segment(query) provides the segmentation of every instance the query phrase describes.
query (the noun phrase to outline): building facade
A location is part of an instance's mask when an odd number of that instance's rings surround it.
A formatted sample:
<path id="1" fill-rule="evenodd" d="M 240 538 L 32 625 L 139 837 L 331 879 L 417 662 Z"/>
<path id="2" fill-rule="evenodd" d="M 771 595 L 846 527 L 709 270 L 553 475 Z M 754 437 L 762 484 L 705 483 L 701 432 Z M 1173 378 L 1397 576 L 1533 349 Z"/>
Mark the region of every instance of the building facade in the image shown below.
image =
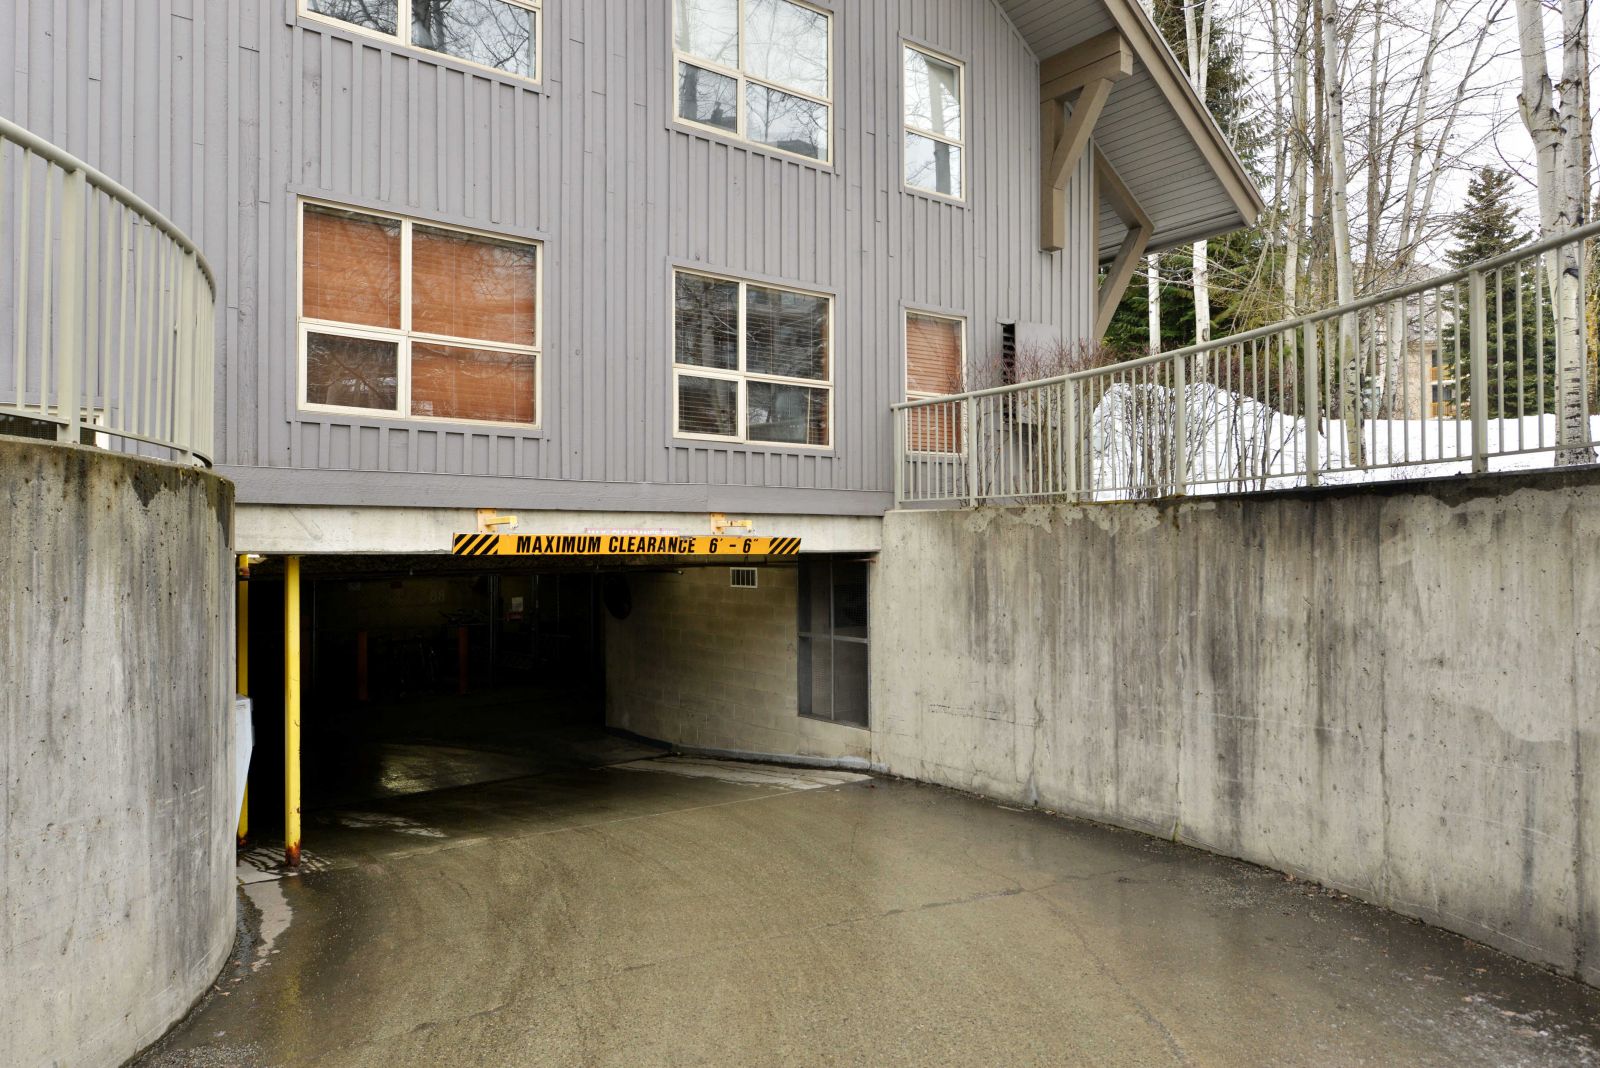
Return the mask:
<path id="1" fill-rule="evenodd" d="M 998 354 L 1009 326 L 1068 344 L 1094 341 L 1142 254 L 1224 232 L 1252 220 L 1261 199 L 1135 0 L 83 0 L 18 0 L 0 37 L 0 113 L 117 177 L 184 227 L 217 271 L 216 467 L 237 485 L 236 549 L 326 559 L 346 583 L 359 556 L 425 569 L 488 509 L 531 531 L 713 531 L 719 514 L 760 533 L 802 538 L 802 554 L 871 555 L 893 490 L 892 403 L 960 388 Z M 750 596 L 786 621 L 774 634 L 802 659 L 809 642 L 845 655 L 851 624 L 795 616 L 819 601 L 806 573 L 778 568 Z M 717 735 L 723 748 L 852 749 L 790 734 L 768 740 Z M 804 665 L 770 674 L 791 717 L 806 688 Z M 930 429 L 929 448 L 960 449 L 952 433 Z M 497 600 L 486 612 L 503 624 L 513 610 Z"/>

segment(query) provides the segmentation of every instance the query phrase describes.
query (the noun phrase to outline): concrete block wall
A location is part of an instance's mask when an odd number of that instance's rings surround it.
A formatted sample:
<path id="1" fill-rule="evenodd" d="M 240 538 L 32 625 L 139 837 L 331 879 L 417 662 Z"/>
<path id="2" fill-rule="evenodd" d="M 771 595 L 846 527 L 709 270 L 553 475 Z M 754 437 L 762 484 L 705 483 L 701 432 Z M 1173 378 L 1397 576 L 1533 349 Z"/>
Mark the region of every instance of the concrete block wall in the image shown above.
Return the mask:
<path id="1" fill-rule="evenodd" d="M 605 645 L 608 725 L 681 746 L 783 756 L 867 757 L 871 745 L 868 731 L 798 716 L 798 570 L 793 567 L 759 568 L 756 590 L 730 587 L 727 567 L 686 568 L 680 573 L 633 574 L 628 579 L 634 609 L 625 621 L 606 616 Z"/>
<path id="2" fill-rule="evenodd" d="M 74 447 L 0 438 L 0 828 L 0 1064 L 19 1067 L 119 1065 L 178 1020 L 211 984 L 231 947 L 235 929 L 231 484 L 207 472 Z"/>
<path id="3" fill-rule="evenodd" d="M 1596 983 L 1600 977 L 1600 698 L 1600 475 L 1589 470 L 1191 501 L 890 514 L 874 587 L 874 759 L 899 774 L 1146 831 L 1307 877 Z"/>

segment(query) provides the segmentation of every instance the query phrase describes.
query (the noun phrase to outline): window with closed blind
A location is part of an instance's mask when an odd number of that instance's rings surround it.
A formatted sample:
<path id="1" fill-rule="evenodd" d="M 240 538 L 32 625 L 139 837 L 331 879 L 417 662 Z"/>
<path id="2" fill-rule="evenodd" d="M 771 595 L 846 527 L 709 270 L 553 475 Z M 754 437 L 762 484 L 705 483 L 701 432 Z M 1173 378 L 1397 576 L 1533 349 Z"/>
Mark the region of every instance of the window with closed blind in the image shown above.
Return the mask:
<path id="1" fill-rule="evenodd" d="M 821 294 L 681 270 L 674 274 L 674 426 L 677 436 L 822 448 L 831 444 L 832 299 Z"/>
<path id="2" fill-rule="evenodd" d="M 301 360 L 300 404 L 303 408 L 430 419 L 537 426 L 539 422 L 540 312 L 537 296 L 540 245 L 406 218 L 302 201 L 299 339 Z"/>
<path id="3" fill-rule="evenodd" d="M 950 395 L 963 391 L 965 321 L 959 318 L 909 311 L 906 316 L 906 383 L 908 400 Z M 914 452 L 957 453 L 961 452 L 961 430 L 952 404 L 908 409 L 906 448 Z"/>

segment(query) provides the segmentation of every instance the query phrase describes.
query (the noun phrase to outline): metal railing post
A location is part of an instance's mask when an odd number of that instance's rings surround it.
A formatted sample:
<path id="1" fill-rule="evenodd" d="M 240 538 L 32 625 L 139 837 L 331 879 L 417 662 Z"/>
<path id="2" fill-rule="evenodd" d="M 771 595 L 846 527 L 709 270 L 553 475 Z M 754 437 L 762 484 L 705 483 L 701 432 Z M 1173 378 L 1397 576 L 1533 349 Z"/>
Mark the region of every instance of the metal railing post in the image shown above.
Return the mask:
<path id="1" fill-rule="evenodd" d="M 58 426 L 57 441 L 75 444 L 80 440 L 82 367 L 85 361 L 84 342 L 84 299 L 85 277 L 88 267 L 85 251 L 85 216 L 87 196 L 87 177 L 80 168 L 64 172 L 62 184 L 60 283 L 56 314 L 57 332 L 54 355 L 57 363 L 58 414 L 63 422 Z"/>
<path id="2" fill-rule="evenodd" d="M 905 504 L 906 446 L 906 425 L 909 420 L 909 409 L 900 409 L 892 412 L 894 420 L 894 482 L 895 504 L 897 508 Z"/>
<path id="3" fill-rule="evenodd" d="M 1471 448 L 1471 471 L 1476 474 L 1488 472 L 1487 336 L 1485 278 L 1482 271 L 1475 270 L 1469 275 L 1470 389 Z"/>
<path id="4" fill-rule="evenodd" d="M 978 454 L 976 432 L 975 397 L 968 397 L 963 402 L 964 426 L 967 459 L 966 468 L 968 507 L 976 507 L 978 502 L 977 458 Z"/>
<path id="5" fill-rule="evenodd" d="M 1175 451 L 1171 460 L 1174 483 L 1175 495 L 1185 495 L 1188 490 L 1189 474 L 1187 444 L 1187 400 L 1186 359 L 1180 356 L 1171 360 L 1174 403 L 1173 431 Z"/>
<path id="6" fill-rule="evenodd" d="M 197 314 L 195 284 L 197 273 L 193 254 L 186 251 L 181 261 L 182 277 L 179 284 L 178 311 L 174 341 L 174 409 L 172 415 L 172 440 L 179 445 L 186 460 L 190 459 L 195 443 L 195 422 L 196 410 L 194 392 L 197 383 L 194 345 L 198 337 L 195 320 Z"/>
<path id="7" fill-rule="evenodd" d="M 1078 383 L 1076 379 L 1070 379 L 1066 382 L 1067 392 L 1067 402 L 1063 422 L 1064 441 L 1062 447 L 1062 455 L 1066 470 L 1065 487 L 1069 500 L 1077 501 L 1079 493 L 1078 420 Z"/>
<path id="8" fill-rule="evenodd" d="M 1318 364 L 1317 324 L 1308 321 L 1303 328 L 1305 413 L 1307 486 L 1314 487 L 1320 485 L 1320 457 L 1321 413 L 1320 376 Z"/>

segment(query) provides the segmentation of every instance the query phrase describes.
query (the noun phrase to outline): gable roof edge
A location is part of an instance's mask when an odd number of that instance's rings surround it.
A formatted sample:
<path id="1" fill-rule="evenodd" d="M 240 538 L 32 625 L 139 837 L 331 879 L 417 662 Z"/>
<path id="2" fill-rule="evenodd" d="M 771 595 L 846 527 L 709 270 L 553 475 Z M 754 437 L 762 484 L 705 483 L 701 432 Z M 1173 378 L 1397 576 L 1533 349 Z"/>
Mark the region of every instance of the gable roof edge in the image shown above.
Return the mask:
<path id="1" fill-rule="evenodd" d="M 1205 106 L 1154 23 L 1135 0 L 1101 0 L 1119 29 L 1129 41 L 1141 63 L 1174 110 L 1237 208 L 1245 226 L 1253 224 L 1266 208 L 1265 202 L 1228 139 Z"/>

